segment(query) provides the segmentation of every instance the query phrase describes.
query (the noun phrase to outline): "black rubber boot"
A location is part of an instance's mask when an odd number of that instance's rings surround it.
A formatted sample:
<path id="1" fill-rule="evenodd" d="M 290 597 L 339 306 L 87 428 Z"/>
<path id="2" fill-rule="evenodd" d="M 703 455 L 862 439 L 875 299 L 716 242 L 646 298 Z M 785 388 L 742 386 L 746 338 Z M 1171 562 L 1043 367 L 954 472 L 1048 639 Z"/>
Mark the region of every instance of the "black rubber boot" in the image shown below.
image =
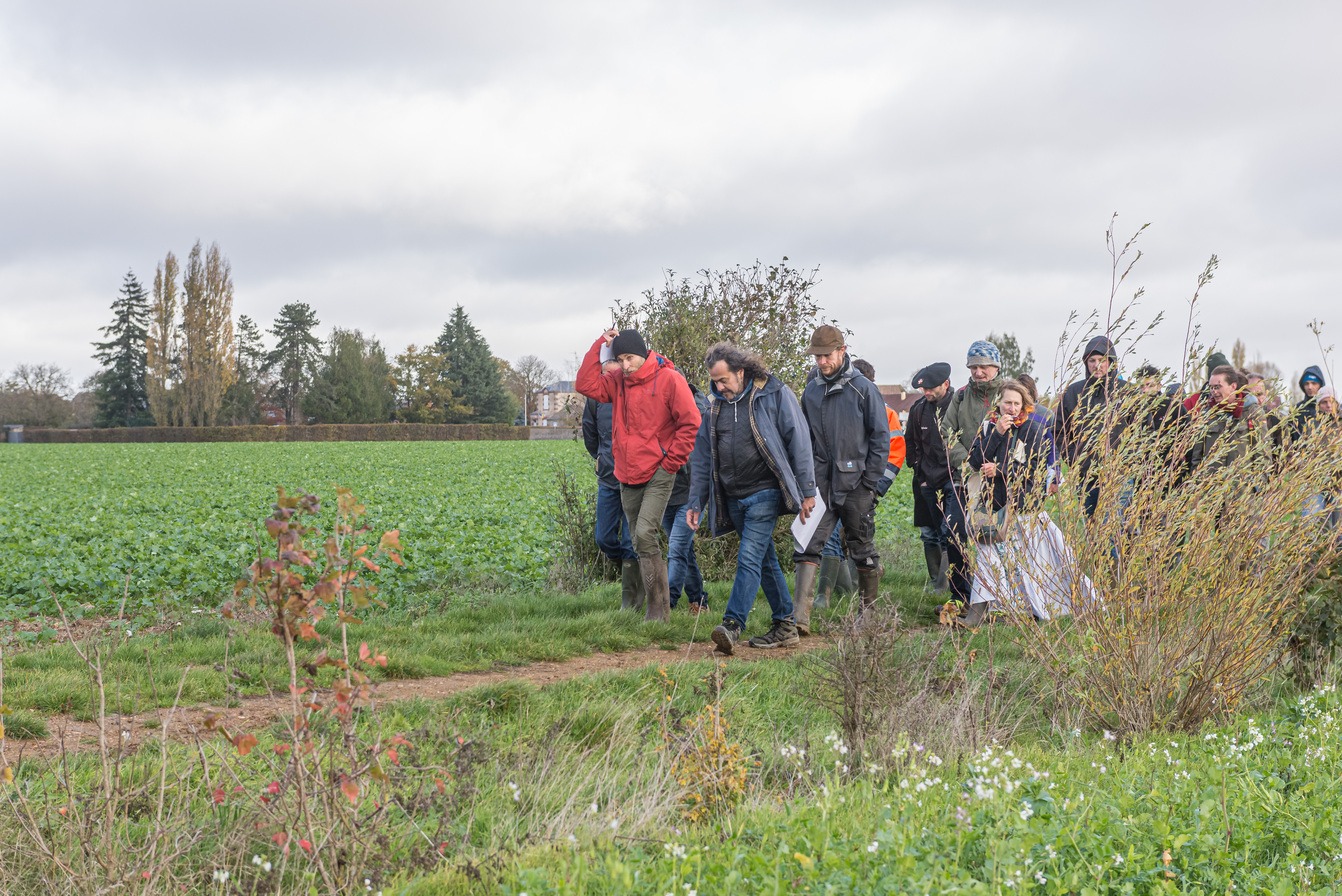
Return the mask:
<path id="1" fill-rule="evenodd" d="M 621 565 L 621 609 L 645 610 L 646 594 L 639 561 L 635 559 L 625 559 Z"/>
<path id="2" fill-rule="evenodd" d="M 837 557 L 822 557 L 819 568 L 817 590 L 813 604 L 813 608 L 823 608 L 829 606 L 839 574 L 841 559 Z"/>
<path id="3" fill-rule="evenodd" d="M 801 635 L 810 636 L 810 619 L 819 566 L 812 563 L 798 562 L 795 567 L 794 615 L 796 631 Z"/>
<path id="4" fill-rule="evenodd" d="M 858 581 L 861 609 L 866 612 L 874 606 L 878 596 L 882 570 L 879 563 L 870 567 L 858 567 Z"/>
<path id="5" fill-rule="evenodd" d="M 850 558 L 840 559 L 840 564 L 834 593 L 841 597 L 852 595 L 858 591 L 856 563 Z"/>

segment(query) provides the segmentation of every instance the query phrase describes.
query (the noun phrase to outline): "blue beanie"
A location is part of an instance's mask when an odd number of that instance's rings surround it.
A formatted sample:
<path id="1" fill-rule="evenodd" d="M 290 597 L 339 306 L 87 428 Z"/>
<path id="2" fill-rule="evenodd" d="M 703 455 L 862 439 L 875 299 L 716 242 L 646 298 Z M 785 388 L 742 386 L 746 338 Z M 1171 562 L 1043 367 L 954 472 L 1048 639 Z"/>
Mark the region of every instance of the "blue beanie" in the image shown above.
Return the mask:
<path id="1" fill-rule="evenodd" d="M 967 366 L 988 365 L 1001 368 L 1002 364 L 1000 350 L 992 343 L 985 340 L 980 340 L 973 343 L 969 349 L 967 356 Z"/>

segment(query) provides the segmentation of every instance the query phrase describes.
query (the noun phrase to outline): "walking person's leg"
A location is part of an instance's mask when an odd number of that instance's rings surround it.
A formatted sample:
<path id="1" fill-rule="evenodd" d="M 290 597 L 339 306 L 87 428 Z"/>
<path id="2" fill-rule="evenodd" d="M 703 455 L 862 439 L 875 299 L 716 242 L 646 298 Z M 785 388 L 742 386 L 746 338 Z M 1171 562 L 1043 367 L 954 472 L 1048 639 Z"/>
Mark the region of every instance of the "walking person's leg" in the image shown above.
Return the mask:
<path id="1" fill-rule="evenodd" d="M 870 609 L 876 602 L 882 570 L 875 544 L 875 519 L 876 493 L 868 489 L 861 488 L 847 495 L 839 510 L 843 525 L 845 551 L 857 566 L 860 602 L 863 610 Z"/>
<path id="2" fill-rule="evenodd" d="M 625 609 L 644 609 L 645 594 L 637 556 L 630 541 L 628 524 L 622 504 L 621 489 L 599 482 L 596 507 L 595 540 L 598 548 L 607 558 L 621 565 L 621 607 Z"/>
<path id="3" fill-rule="evenodd" d="M 630 523 L 633 546 L 637 554 L 647 596 L 647 608 L 646 619 L 650 621 L 667 621 L 669 617 L 669 587 L 666 561 L 662 553 L 660 535 L 662 518 L 675 481 L 675 476 L 659 467 L 647 484 L 637 487 L 622 487 L 623 506 Z"/>

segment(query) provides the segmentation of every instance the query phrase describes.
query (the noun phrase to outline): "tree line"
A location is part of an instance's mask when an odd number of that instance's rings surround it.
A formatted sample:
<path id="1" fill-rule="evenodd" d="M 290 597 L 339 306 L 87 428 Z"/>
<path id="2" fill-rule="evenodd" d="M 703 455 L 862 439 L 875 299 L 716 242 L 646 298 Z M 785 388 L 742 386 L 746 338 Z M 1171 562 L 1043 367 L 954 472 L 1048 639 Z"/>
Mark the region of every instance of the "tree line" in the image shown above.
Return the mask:
<path id="1" fill-rule="evenodd" d="M 336 326 L 324 339 L 318 335 L 321 320 L 306 302 L 286 303 L 266 331 L 246 314 L 233 318 L 232 266 L 215 243 L 206 250 L 198 240 L 182 265 L 171 251 L 157 265 L 150 292 L 132 270 L 127 272 L 111 308 L 111 320 L 92 347 L 100 368 L 72 401 L 69 376 L 54 364 L 19 365 L 0 388 L 0 415 L 5 423 L 60 427 L 77 421 L 98 427 L 244 425 L 262 423 L 515 423 L 529 395 L 553 379 L 553 372 L 532 355 L 522 359 L 519 373 L 505 360 L 496 357 L 461 305 L 456 306 L 434 342 L 410 346 L 392 359 L 376 337 Z"/>

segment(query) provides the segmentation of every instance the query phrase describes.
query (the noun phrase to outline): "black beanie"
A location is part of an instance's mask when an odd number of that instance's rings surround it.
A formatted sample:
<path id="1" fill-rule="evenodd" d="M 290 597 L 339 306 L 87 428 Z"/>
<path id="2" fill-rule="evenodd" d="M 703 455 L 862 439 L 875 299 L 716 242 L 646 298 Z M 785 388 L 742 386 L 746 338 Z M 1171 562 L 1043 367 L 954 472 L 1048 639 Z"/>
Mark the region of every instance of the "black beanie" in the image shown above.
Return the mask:
<path id="1" fill-rule="evenodd" d="M 912 386 L 916 389 L 930 389 L 935 388 L 948 381 L 951 374 L 952 368 L 949 363 L 937 362 L 922 368 L 913 378 Z"/>
<path id="2" fill-rule="evenodd" d="M 645 358 L 649 352 L 647 345 L 636 329 L 626 329 L 619 332 L 610 344 L 612 357 L 617 358 L 624 354 L 630 354 Z"/>

